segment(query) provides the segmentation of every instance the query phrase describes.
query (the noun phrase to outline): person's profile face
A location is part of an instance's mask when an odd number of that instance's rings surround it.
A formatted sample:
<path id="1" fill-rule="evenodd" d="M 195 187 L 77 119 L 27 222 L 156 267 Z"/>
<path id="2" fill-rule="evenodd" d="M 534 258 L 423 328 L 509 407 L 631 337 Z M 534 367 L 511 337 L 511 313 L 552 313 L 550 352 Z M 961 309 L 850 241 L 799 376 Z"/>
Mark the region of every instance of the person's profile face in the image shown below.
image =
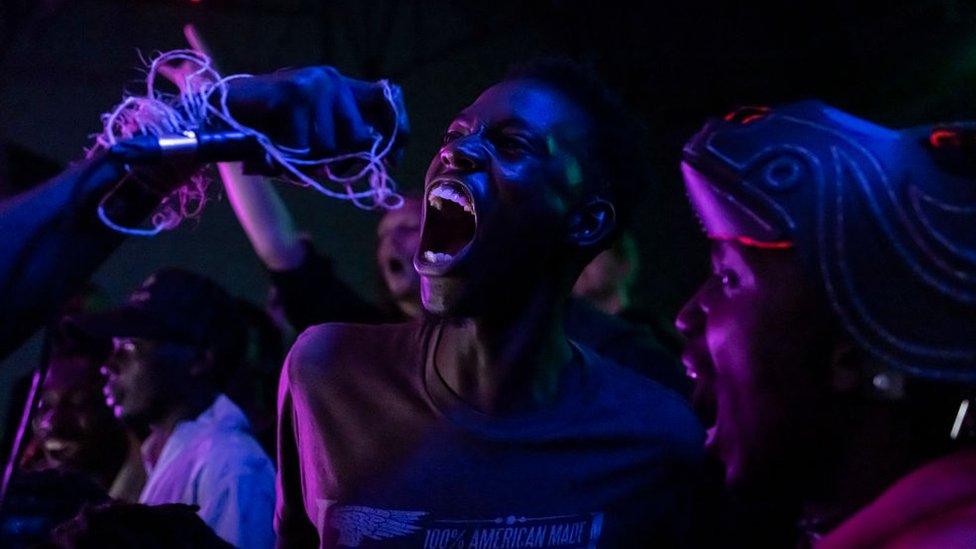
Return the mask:
<path id="1" fill-rule="evenodd" d="M 138 425 L 158 420 L 166 407 L 173 402 L 192 380 L 189 373 L 194 354 L 192 348 L 182 345 L 132 337 L 115 337 L 113 341 L 113 352 L 100 371 L 106 380 L 103 389 L 105 401 L 115 416 L 126 423 Z"/>
<path id="2" fill-rule="evenodd" d="M 408 301 L 415 303 L 419 301 L 419 276 L 414 268 L 413 259 L 419 246 L 422 205 L 421 200 L 407 198 L 399 209 L 391 210 L 384 214 L 377 228 L 378 243 L 377 248 L 377 263 L 385 285 L 392 299 L 398 303 Z"/>
<path id="3" fill-rule="evenodd" d="M 804 469 L 815 457 L 824 429 L 821 415 L 830 392 L 827 377 L 830 350 L 820 313 L 793 251 L 755 249 L 731 241 L 712 241 L 712 274 L 681 310 L 675 323 L 687 340 L 682 361 L 696 384 L 694 402 L 708 429 L 706 447 L 725 464 L 727 484 L 734 487 L 752 486 L 809 476 Z"/>
<path id="4" fill-rule="evenodd" d="M 420 247 L 413 261 L 421 279 L 421 297 L 424 308 L 432 314 L 474 316 L 500 304 L 501 298 L 538 285 L 554 269 L 561 268 L 557 256 L 565 242 L 566 218 L 582 192 L 586 148 L 590 123 L 583 109 L 548 85 L 530 80 L 515 80 L 493 85 L 452 121 L 444 135 L 442 147 L 433 158 L 426 177 Z"/>

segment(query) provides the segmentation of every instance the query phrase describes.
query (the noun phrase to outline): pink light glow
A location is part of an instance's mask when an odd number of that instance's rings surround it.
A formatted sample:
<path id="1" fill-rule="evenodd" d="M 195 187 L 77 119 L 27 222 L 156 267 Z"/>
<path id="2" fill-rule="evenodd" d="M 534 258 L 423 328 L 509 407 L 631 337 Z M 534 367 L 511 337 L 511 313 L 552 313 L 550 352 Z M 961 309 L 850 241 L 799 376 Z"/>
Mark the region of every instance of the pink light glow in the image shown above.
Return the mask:
<path id="1" fill-rule="evenodd" d="M 745 236 L 710 235 L 709 235 L 710 239 L 722 241 L 734 241 L 746 246 L 762 249 L 775 249 L 779 250 L 786 249 L 791 249 L 794 245 L 794 241 L 761 241 Z"/>

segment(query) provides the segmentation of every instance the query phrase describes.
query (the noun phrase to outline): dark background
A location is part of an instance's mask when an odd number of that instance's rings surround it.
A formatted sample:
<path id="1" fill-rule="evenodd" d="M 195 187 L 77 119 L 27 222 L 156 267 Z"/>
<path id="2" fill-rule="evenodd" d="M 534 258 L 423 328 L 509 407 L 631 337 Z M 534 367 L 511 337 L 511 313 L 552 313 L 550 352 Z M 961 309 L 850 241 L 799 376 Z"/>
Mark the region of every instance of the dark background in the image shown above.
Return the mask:
<path id="1" fill-rule="evenodd" d="M 677 168 L 681 144 L 710 115 L 722 114 L 738 104 L 769 104 L 814 96 L 873 120 L 897 126 L 971 117 L 976 70 L 976 3 L 963 1 L 855 1 L 781 2 L 774 6 L 738 2 L 662 1 L 643 4 L 569 1 L 509 2 L 505 1 L 341 0 L 322 2 L 295 0 L 0 0 L 0 193 L 8 195 L 81 156 L 89 135 L 99 130 L 99 116 L 120 100 L 124 86 L 139 84 L 140 55 L 184 47 L 181 25 L 193 21 L 213 48 L 224 73 L 257 73 L 312 64 L 331 64 L 350 76 L 365 79 L 390 78 L 403 86 L 413 127 L 413 140 L 396 175 L 404 187 L 417 188 L 442 131 L 453 114 L 504 73 L 506 66 L 537 54 L 565 54 L 592 64 L 617 88 L 650 131 L 649 156 L 655 161 L 657 184 L 648 191 L 636 231 L 643 253 L 639 305 L 670 317 L 706 272 L 705 247 L 685 202 Z M 153 270 L 166 264 L 187 267 L 212 276 L 237 295 L 262 303 L 267 279 L 225 202 L 217 198 L 201 218 L 153 239 L 130 239 L 94 277 L 112 299 L 118 300 Z M 300 227 L 311 234 L 319 248 L 337 259 L 339 273 L 367 295 L 375 295 L 376 281 L 373 254 L 376 215 L 295 187 L 280 188 Z M 38 338 L 0 365 L 0 425 L 11 382 L 33 364 Z"/>

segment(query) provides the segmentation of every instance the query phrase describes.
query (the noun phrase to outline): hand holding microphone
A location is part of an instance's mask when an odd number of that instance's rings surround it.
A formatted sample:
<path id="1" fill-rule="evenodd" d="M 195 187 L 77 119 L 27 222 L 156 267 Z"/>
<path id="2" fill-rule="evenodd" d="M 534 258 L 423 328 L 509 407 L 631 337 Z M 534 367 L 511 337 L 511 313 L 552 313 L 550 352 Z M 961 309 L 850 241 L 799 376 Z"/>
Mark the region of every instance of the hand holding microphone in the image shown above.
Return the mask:
<path id="1" fill-rule="evenodd" d="M 332 67 L 317 66 L 231 80 L 227 82 L 227 107 L 237 122 L 266 136 L 275 143 L 306 158 L 322 158 L 368 150 L 379 134 L 388 136 L 396 131 L 396 142 L 391 145 L 394 151 L 404 144 L 408 129 L 406 114 L 399 93 L 395 99 L 398 108 L 391 109 L 383 83 L 365 82 L 345 77 Z M 184 159 L 198 163 L 258 159 L 262 152 L 257 140 L 245 132 L 224 128 L 203 128 L 183 131 L 167 135 L 137 137 L 127 144 L 119 143 L 112 151 L 127 162 L 152 162 L 170 158 Z M 216 83 L 197 64 L 184 59 L 174 63 L 160 65 L 157 71 L 186 93 L 189 87 L 198 88 Z M 213 59 L 201 36 L 192 25 L 186 25 L 184 33 L 193 50 Z"/>
<path id="2" fill-rule="evenodd" d="M 137 174 L 143 186 L 169 193 L 151 219 L 153 229 L 128 228 L 115 223 L 103 207 L 110 196 L 104 197 L 97 214 L 111 229 L 128 234 L 150 236 L 177 226 L 183 218 L 199 214 L 206 199 L 208 179 L 198 168 L 207 163 L 244 161 L 245 172 L 280 175 L 327 196 L 348 201 L 363 209 L 394 208 L 403 203 L 387 170 L 404 143 L 409 127 L 399 88 L 385 80 L 373 83 L 347 78 L 333 68 L 323 66 L 284 71 L 258 76 L 242 75 L 222 76 L 214 67 L 206 47 L 195 28 L 188 24 L 183 31 L 193 49 L 165 52 L 154 58 L 148 67 L 146 94 L 130 96 L 103 117 L 105 130 L 96 140 L 95 152 L 107 149 L 111 158 L 129 168 L 148 175 L 162 174 L 161 183 Z M 156 90 L 157 75 L 168 79 L 180 88 L 178 96 Z"/>

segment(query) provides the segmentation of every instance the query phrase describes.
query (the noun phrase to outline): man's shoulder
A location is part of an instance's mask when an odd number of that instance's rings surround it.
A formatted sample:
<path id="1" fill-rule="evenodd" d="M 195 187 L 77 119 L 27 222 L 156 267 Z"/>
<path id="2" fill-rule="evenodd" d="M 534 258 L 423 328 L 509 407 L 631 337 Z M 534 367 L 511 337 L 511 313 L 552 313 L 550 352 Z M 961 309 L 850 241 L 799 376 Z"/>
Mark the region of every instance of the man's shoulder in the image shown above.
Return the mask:
<path id="1" fill-rule="evenodd" d="M 570 337 L 590 348 L 602 356 L 616 362 L 681 393 L 690 393 L 690 384 L 685 377 L 676 357 L 660 343 L 648 328 L 635 324 L 617 316 L 607 314 L 580 300 L 571 300 L 567 309 L 566 328 Z"/>
<path id="2" fill-rule="evenodd" d="M 597 403 L 617 424 L 634 431 L 635 435 L 656 442 L 664 442 L 677 448 L 685 448 L 687 457 L 700 456 L 704 441 L 704 431 L 686 399 L 672 389 L 631 369 L 599 355 L 585 347 L 580 347 L 589 365 L 590 374 L 598 387 Z"/>
<path id="3" fill-rule="evenodd" d="M 894 548 L 970 548 L 976 546 L 976 502 L 971 501 L 945 510 L 925 519 L 921 520 L 887 542 L 884 546 Z"/>
<path id="4" fill-rule="evenodd" d="M 178 457 L 169 463 L 167 475 L 175 475 L 186 478 L 196 486 L 200 486 L 209 490 L 218 485 L 232 485 L 244 479 L 255 484 L 255 488 L 273 486 L 275 471 L 274 464 L 259 444 L 248 431 L 237 429 L 208 428 L 196 433 Z"/>
<path id="5" fill-rule="evenodd" d="M 204 464 L 205 468 L 229 471 L 233 470 L 242 471 L 250 471 L 254 473 L 270 471 L 272 477 L 274 473 L 274 465 L 269 457 L 251 433 L 243 431 L 233 430 L 235 431 L 214 431 L 207 445 L 209 450 L 204 457 Z"/>
<path id="6" fill-rule="evenodd" d="M 659 382 L 641 374 L 599 353 L 584 345 L 578 345 L 588 365 L 589 371 L 599 383 L 605 397 L 610 397 L 617 402 L 642 403 L 647 410 L 660 408 L 680 410 L 690 412 L 690 407 L 686 399 L 678 393 Z"/>
<path id="7" fill-rule="evenodd" d="M 407 323 L 385 324 L 328 323 L 310 327 L 301 334 L 293 345 L 286 363 L 289 370 L 289 381 L 309 377 L 318 378 L 325 374 L 340 372 L 349 369 L 360 372 L 367 368 L 383 365 L 390 361 L 398 361 L 419 352 L 424 326 L 418 322 Z"/>
<path id="8" fill-rule="evenodd" d="M 823 538 L 821 545 L 828 548 L 839 547 L 976 547 L 976 474 L 976 448 L 966 448 L 934 460 L 913 471 L 890 486 L 876 499 Z"/>
<path id="9" fill-rule="evenodd" d="M 269 469 L 273 472 L 273 463 L 252 433 L 250 426 L 242 410 L 228 396 L 220 394 L 210 410 L 213 415 L 205 426 L 200 429 L 191 441 L 192 450 L 208 469 L 249 469 L 256 470 Z"/>

